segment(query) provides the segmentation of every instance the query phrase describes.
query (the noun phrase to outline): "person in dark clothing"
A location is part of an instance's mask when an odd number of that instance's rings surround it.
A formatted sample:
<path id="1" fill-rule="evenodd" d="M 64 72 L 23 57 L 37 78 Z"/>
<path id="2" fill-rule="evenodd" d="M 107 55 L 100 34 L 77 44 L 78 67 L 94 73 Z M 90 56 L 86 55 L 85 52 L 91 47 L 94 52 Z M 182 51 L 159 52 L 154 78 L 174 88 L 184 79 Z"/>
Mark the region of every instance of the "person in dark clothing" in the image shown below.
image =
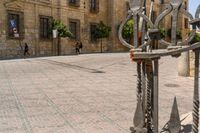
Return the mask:
<path id="1" fill-rule="evenodd" d="M 28 44 L 27 46 L 27 43 L 25 43 L 24 54 L 24 56 L 29 55 L 30 56 Z"/>
<path id="2" fill-rule="evenodd" d="M 77 42 L 75 46 L 76 52 L 76 54 L 80 54 L 79 46 L 79 42 Z"/>
<path id="3" fill-rule="evenodd" d="M 83 45 L 81 41 L 80 40 L 79 48 L 79 52 L 82 53 L 82 51 Z"/>

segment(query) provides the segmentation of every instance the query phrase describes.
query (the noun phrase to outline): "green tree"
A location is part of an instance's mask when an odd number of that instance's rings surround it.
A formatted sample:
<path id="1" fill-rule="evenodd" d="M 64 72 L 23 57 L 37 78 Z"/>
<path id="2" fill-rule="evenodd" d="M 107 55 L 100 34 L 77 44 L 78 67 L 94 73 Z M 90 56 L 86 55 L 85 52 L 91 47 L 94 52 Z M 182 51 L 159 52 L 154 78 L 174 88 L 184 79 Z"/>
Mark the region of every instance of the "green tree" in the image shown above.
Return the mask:
<path id="1" fill-rule="evenodd" d="M 52 30 L 57 30 L 58 32 L 58 37 L 72 37 L 73 36 L 69 29 L 68 29 L 66 25 L 64 25 L 64 23 L 62 21 L 58 20 L 53 20 L 52 26 Z"/>
<path id="2" fill-rule="evenodd" d="M 127 41 L 130 43 L 133 38 L 134 30 L 133 26 L 134 24 L 133 20 L 129 20 L 124 26 L 122 32 L 122 37 Z"/>
<path id="3" fill-rule="evenodd" d="M 106 25 L 105 25 L 101 20 L 99 24 L 98 24 L 94 33 L 95 34 L 95 38 L 102 40 L 101 41 L 101 54 L 103 50 L 102 49 L 102 42 L 103 38 L 105 38 L 109 37 L 109 34 L 111 30 L 111 27 L 110 27 Z"/>
<path id="4" fill-rule="evenodd" d="M 181 40 L 182 38 L 182 34 L 180 29 L 177 29 L 176 31 L 176 35 L 177 39 Z M 171 37 L 171 29 L 168 29 L 167 31 L 167 35 L 170 39 Z"/>
<path id="5" fill-rule="evenodd" d="M 160 33 L 160 37 L 163 38 L 165 38 L 166 34 L 166 30 L 163 28 L 159 28 Z"/>
<path id="6" fill-rule="evenodd" d="M 192 43 L 200 42 L 200 34 L 198 33 L 197 32 L 191 42 Z"/>
<path id="7" fill-rule="evenodd" d="M 60 44 L 61 42 L 61 38 L 70 37 L 72 37 L 73 36 L 69 29 L 68 28 L 62 21 L 58 20 L 53 20 L 52 25 L 52 27 L 51 32 L 53 30 L 57 30 L 58 34 L 58 44 L 57 42 L 58 49 L 57 54 L 60 55 L 61 48 Z"/>

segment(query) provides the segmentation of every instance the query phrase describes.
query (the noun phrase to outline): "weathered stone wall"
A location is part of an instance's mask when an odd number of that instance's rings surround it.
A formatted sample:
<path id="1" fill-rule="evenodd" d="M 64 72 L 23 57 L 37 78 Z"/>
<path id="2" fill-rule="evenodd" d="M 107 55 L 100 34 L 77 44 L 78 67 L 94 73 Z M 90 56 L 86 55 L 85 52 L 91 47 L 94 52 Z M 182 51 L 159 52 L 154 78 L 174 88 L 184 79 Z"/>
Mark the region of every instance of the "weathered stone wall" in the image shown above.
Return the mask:
<path id="1" fill-rule="evenodd" d="M 61 19 L 68 27 L 69 23 L 69 19 L 76 19 L 80 21 L 80 39 L 83 44 L 83 52 L 86 53 L 100 52 L 101 46 L 99 41 L 95 42 L 91 42 L 90 37 L 90 23 L 98 23 L 102 21 L 113 28 L 108 39 L 103 39 L 103 51 L 106 52 L 125 51 L 129 51 L 119 42 L 117 32 L 118 32 L 118 28 L 122 20 L 126 17 L 127 13 L 127 0 L 123 1 L 119 0 L 99 0 L 99 12 L 95 13 L 90 12 L 90 6 L 89 1 L 80 0 L 80 6 L 75 7 L 69 5 L 67 0 L 44 0 L 36 1 L 30 0 L 22 1 L 24 0 L 9 1 L 1 0 L 0 3 L 0 57 L 4 58 L 5 57 L 11 58 L 16 57 L 23 57 L 23 51 L 21 47 L 24 46 L 24 43 L 27 42 L 31 48 L 31 56 L 45 56 L 56 55 L 58 50 L 58 39 L 47 39 L 49 40 L 40 39 L 39 34 L 39 15 L 47 16 L 51 17 L 55 19 Z M 7 22 L 8 14 L 7 10 L 18 11 L 23 12 L 24 20 L 24 37 L 21 39 L 12 39 L 7 37 L 8 21 Z M 66 38 L 61 38 L 61 55 L 71 54 L 75 54 L 75 44 L 77 40 Z M 159 1 L 157 0 L 155 8 L 158 16 L 160 10 Z"/>
<path id="2" fill-rule="evenodd" d="M 0 53 L 1 57 L 20 57 L 23 55 L 23 51 L 20 46 L 24 46 L 24 43 L 27 42 L 31 48 L 31 56 L 43 56 L 56 55 L 58 48 L 57 44 L 58 40 L 56 39 L 47 39 L 49 40 L 40 39 L 39 34 L 39 16 L 41 15 L 45 16 L 49 16 L 55 19 L 60 19 L 67 25 L 69 25 L 69 19 L 76 19 L 80 21 L 80 39 L 84 45 L 83 49 L 83 53 L 100 52 L 100 41 L 94 42 L 96 43 L 91 42 L 90 37 L 90 23 L 98 23 L 102 20 L 106 25 L 110 21 L 108 9 L 109 9 L 108 0 L 100 0 L 99 5 L 99 13 L 91 13 L 90 8 L 89 1 L 87 2 L 80 0 L 80 6 L 74 7 L 76 6 L 70 6 L 67 0 L 53 0 L 47 1 L 43 0 L 39 1 L 34 1 L 30 0 L 25 2 L 22 2 L 19 0 L 15 1 L 0 1 L 0 16 L 1 14 L 0 23 Z M 7 10 L 19 11 L 23 13 L 24 19 L 24 38 L 20 39 L 13 39 L 7 37 L 7 29 L 8 25 L 7 18 Z M 66 38 L 61 38 L 61 55 L 70 54 L 75 54 L 75 44 L 77 40 Z M 118 51 L 124 51 L 123 46 L 118 42 L 114 44 L 112 40 L 117 39 L 117 36 L 114 36 L 111 40 L 107 39 L 103 39 L 103 51 L 107 52 Z M 120 45 L 122 47 L 116 47 L 112 49 L 107 48 L 113 45 Z M 118 5 L 122 5 L 126 3 L 120 3 L 116 4 L 116 9 Z M 116 32 L 115 26 L 111 31 Z M 116 21 L 121 21 L 122 19 L 121 17 Z M 122 8 L 118 8 L 118 10 L 123 10 Z M 116 12 L 120 14 L 120 11 Z"/>
<path id="3" fill-rule="evenodd" d="M 2 58 L 7 57 L 5 58 L 22 57 L 23 55 L 23 51 L 24 43 L 27 42 L 30 48 L 30 52 L 32 56 L 46 56 L 51 55 L 51 47 L 52 43 L 51 39 L 49 40 L 43 40 L 39 39 L 39 16 L 42 15 L 48 16 L 52 16 L 51 11 L 51 6 L 44 6 L 47 4 L 51 4 L 50 2 L 46 3 L 34 3 L 28 2 L 24 3 L 19 1 L 16 1 L 8 3 L 2 3 L 5 1 L 1 1 L 0 5 L 1 7 L 2 18 L 0 20 L 2 24 L 0 25 L 1 27 L 1 35 L 2 37 L 0 41 L 1 52 L 1 56 Z M 23 30 L 24 34 L 23 38 L 19 39 L 15 39 L 8 37 L 7 33 L 8 27 L 8 10 L 11 10 L 17 12 L 22 12 L 23 14 L 23 22 L 24 26 Z"/>
<path id="4" fill-rule="evenodd" d="M 189 57 L 190 71 L 190 76 L 194 76 L 194 65 L 195 57 L 195 53 L 191 51 L 190 50 Z"/>

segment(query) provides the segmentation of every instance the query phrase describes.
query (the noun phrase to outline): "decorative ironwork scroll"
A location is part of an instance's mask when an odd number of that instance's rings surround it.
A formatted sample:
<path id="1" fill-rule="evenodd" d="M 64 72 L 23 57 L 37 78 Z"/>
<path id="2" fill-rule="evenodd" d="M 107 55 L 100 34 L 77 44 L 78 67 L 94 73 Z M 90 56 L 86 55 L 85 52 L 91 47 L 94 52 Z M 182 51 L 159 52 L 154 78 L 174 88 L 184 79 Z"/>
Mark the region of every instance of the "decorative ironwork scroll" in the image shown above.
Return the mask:
<path id="1" fill-rule="evenodd" d="M 132 133 L 159 133 L 158 126 L 158 116 L 159 108 L 158 103 L 159 93 L 158 83 L 159 79 L 159 75 L 158 71 L 159 67 L 159 61 L 161 57 L 166 56 L 179 57 L 181 53 L 186 51 L 193 50 L 195 54 L 195 74 L 194 87 L 193 110 L 193 133 L 198 133 L 199 119 L 199 60 L 200 42 L 192 44 L 191 42 L 194 37 L 197 28 L 200 28 L 200 4 L 197 10 L 194 18 L 186 9 L 183 0 L 172 0 L 167 4 L 163 12 L 162 11 L 153 23 L 146 13 L 146 9 L 145 5 L 147 0 L 130 0 L 130 9 L 128 12 L 127 18 L 122 22 L 120 26 L 118 35 L 120 40 L 123 45 L 131 49 L 131 56 L 133 61 L 137 62 L 138 83 L 137 84 L 137 106 L 133 120 L 133 124 L 134 126 L 130 128 Z M 179 41 L 176 36 L 176 32 L 178 28 L 177 24 L 178 22 L 178 14 L 181 13 L 190 20 L 188 24 L 192 25 L 192 30 L 188 37 L 180 42 Z M 178 106 L 175 98 L 172 110 L 171 117 L 168 123 L 168 132 L 179 133 L 181 129 L 180 120 L 178 110 Z M 161 38 L 159 29 L 160 23 L 167 15 L 172 15 L 171 40 L 172 41 L 168 42 Z M 133 19 L 134 23 L 134 45 L 129 44 L 123 39 L 122 34 L 123 28 L 129 19 Z M 164 46 L 167 48 L 163 50 L 155 49 L 151 50 L 152 46 L 157 41 L 159 46 Z M 141 40 L 139 39 L 138 32 L 141 32 Z M 151 0 L 151 4 L 152 6 L 155 0 Z M 150 8 L 153 9 L 153 7 Z M 142 25 L 142 27 L 139 26 Z"/>

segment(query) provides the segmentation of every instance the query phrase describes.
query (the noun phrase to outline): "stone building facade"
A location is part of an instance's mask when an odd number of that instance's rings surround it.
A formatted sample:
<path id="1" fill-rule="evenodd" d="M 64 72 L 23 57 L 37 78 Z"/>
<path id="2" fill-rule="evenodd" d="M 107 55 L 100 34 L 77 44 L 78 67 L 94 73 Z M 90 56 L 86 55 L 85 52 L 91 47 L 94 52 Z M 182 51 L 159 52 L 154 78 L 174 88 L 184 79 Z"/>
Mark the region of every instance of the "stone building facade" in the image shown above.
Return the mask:
<path id="1" fill-rule="evenodd" d="M 118 28 L 122 20 L 126 17 L 128 8 L 127 0 L 0 0 L 0 57 L 3 58 L 23 57 L 23 51 L 24 43 L 27 42 L 31 50 L 30 51 L 32 56 L 45 56 L 60 55 L 75 54 L 75 45 L 78 40 L 82 41 L 83 45 L 83 53 L 91 53 L 100 52 L 101 48 L 100 41 L 93 41 L 92 31 L 94 30 L 96 25 L 101 21 L 108 25 L 112 28 L 109 38 L 103 40 L 103 52 L 111 52 L 128 51 L 128 49 L 121 45 L 119 41 L 117 36 Z M 49 33 L 48 29 L 53 19 L 60 20 L 69 27 L 69 28 L 75 36 L 74 38 L 61 38 L 59 46 L 58 44 L 58 40 L 53 38 Z M 165 3 L 160 3 L 160 0 L 155 0 L 155 10 L 156 10 L 155 14 L 158 15 L 162 9 Z M 183 20 L 181 17 L 181 23 Z"/>

